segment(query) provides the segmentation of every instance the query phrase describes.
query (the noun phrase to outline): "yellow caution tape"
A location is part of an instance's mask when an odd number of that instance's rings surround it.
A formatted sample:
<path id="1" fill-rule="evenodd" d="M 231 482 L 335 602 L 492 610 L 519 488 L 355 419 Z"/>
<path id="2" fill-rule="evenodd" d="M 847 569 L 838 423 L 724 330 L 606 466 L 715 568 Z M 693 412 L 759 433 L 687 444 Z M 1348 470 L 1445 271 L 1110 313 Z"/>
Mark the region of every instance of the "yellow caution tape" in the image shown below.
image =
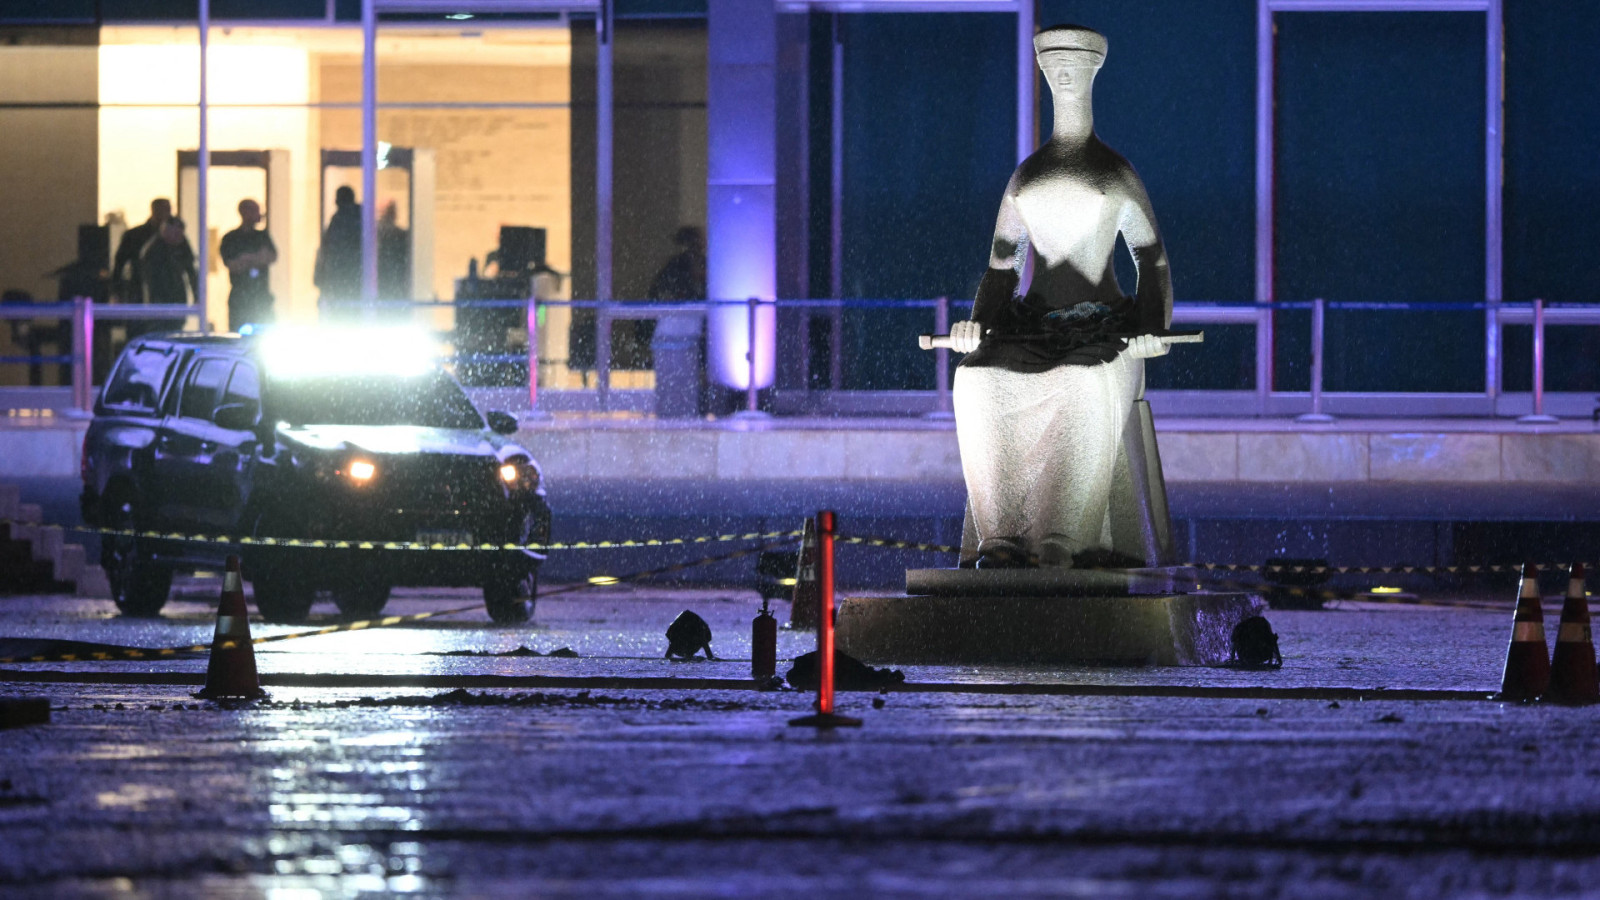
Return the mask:
<path id="1" fill-rule="evenodd" d="M 1422 574 L 1440 573 L 1471 574 L 1515 573 L 1521 571 L 1522 564 L 1498 564 L 1443 566 L 1312 566 L 1301 565 L 1209 563 L 1191 562 L 1180 565 L 1205 571 L 1236 572 L 1269 572 L 1275 574 Z M 891 538 L 840 535 L 835 538 L 836 542 L 885 548 L 950 553 L 960 553 L 960 546 L 905 541 Z M 1541 564 L 1537 567 L 1542 570 L 1558 570 L 1567 568 L 1565 564 Z"/>
<path id="2" fill-rule="evenodd" d="M 230 640 L 214 644 L 203 644 L 166 648 L 126 648 L 112 652 L 97 651 L 93 652 L 0 658 L 0 664 L 93 661 L 107 661 L 157 658 L 238 648 L 243 642 Z M 482 604 L 471 605 L 408 615 L 392 616 L 343 623 L 318 629 L 253 638 L 249 644 L 263 644 L 412 623 L 482 609 Z M 614 577 L 604 583 L 608 585 L 636 581 L 756 554 L 799 538 L 799 532 L 773 535 L 789 539 L 763 543 L 751 548 Z M 538 599 L 574 592 L 597 586 L 589 583 L 579 583 L 537 594 Z"/>
<path id="3" fill-rule="evenodd" d="M 465 551 L 469 552 L 529 550 L 536 551 L 637 548 L 748 542 L 801 537 L 801 531 L 735 533 L 681 538 L 663 538 L 543 543 L 496 543 L 452 544 L 421 542 L 293 538 L 195 534 L 146 530 L 100 528 L 88 526 L 35 525 L 35 527 L 92 534 L 181 542 L 223 544 L 238 546 L 266 546 L 296 548 L 404 551 Z M 0 524 L 13 524 L 13 520 L 0 518 Z"/>

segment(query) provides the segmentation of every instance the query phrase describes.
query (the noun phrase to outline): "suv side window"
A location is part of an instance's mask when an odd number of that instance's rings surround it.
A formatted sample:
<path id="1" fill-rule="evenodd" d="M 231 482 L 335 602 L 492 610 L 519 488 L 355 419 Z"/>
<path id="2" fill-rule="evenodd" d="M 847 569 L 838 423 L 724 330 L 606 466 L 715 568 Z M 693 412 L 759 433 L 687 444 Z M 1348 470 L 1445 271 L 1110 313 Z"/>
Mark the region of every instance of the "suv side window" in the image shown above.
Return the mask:
<path id="1" fill-rule="evenodd" d="M 235 367 L 229 380 L 220 405 L 242 405 L 254 411 L 254 416 L 259 422 L 260 410 L 260 390 L 259 377 L 255 366 L 247 362 L 239 362 Z"/>
<path id="2" fill-rule="evenodd" d="M 124 355 L 104 390 L 102 401 L 104 406 L 123 412 L 155 414 L 161 395 L 169 380 L 178 356 L 172 347 L 156 346 L 139 346 Z"/>
<path id="3" fill-rule="evenodd" d="M 210 421 L 232 364 L 232 360 L 217 358 L 203 358 L 193 368 L 180 398 L 179 416 L 183 417 Z"/>

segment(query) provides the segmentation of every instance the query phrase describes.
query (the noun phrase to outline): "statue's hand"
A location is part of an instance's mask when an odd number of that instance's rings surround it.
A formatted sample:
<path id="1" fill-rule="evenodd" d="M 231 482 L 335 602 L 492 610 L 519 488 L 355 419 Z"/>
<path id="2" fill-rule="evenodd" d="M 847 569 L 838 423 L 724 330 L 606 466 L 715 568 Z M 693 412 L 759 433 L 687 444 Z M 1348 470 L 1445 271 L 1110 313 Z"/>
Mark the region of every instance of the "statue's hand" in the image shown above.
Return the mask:
<path id="1" fill-rule="evenodd" d="M 954 323 L 950 329 L 950 348 L 956 352 L 969 353 L 977 349 L 981 341 L 984 329 L 982 325 L 975 321 L 968 320 Z"/>
<path id="2" fill-rule="evenodd" d="M 1127 340 L 1127 351 L 1134 359 L 1145 359 L 1167 355 L 1170 349 L 1170 344 L 1162 338 L 1154 335 L 1143 334 Z"/>

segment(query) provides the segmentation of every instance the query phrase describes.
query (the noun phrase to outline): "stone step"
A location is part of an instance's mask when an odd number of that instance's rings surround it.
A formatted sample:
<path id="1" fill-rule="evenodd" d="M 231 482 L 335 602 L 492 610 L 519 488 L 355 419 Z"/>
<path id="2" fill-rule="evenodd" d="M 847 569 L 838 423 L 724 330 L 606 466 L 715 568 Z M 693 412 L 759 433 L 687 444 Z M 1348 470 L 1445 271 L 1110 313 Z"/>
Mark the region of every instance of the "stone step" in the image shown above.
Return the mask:
<path id="1" fill-rule="evenodd" d="M 56 581 L 77 584 L 87 565 L 87 552 L 82 544 L 66 543 L 59 547 L 53 558 L 53 576 Z"/>
<path id="2" fill-rule="evenodd" d="M 44 562 L 53 561 L 59 557 L 65 544 L 65 531 L 59 527 L 39 525 L 36 529 L 33 541 L 32 552 L 34 560 Z"/>
<path id="3" fill-rule="evenodd" d="M 39 526 L 19 519 L 13 519 L 3 527 L 10 542 L 14 544 L 24 545 L 23 553 L 32 560 L 32 547 L 37 541 Z"/>
<path id="4" fill-rule="evenodd" d="M 85 566 L 76 579 L 76 596 L 97 599 L 111 600 L 111 591 L 107 576 L 103 568 L 98 565 L 90 564 Z"/>
<path id="5" fill-rule="evenodd" d="M 86 548 L 81 544 L 70 541 L 67 530 L 58 526 L 43 524 L 43 511 L 41 505 L 21 502 L 20 487 L 0 483 L 0 580 L 0 593 L 76 593 L 82 596 L 109 597 L 109 585 L 103 571 L 97 566 L 90 565 Z"/>

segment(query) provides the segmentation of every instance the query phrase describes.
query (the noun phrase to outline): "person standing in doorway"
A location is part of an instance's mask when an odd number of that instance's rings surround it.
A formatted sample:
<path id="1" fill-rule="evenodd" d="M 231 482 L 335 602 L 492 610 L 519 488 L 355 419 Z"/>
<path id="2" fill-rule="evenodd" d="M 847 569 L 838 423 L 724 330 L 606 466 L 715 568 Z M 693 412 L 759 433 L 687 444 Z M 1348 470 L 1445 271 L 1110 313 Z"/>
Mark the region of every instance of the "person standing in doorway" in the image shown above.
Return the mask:
<path id="1" fill-rule="evenodd" d="M 378 297 L 383 300 L 412 300 L 410 231 L 399 226 L 397 204 L 391 200 L 382 209 L 377 225 L 378 247 Z"/>
<path id="2" fill-rule="evenodd" d="M 222 236 L 219 246 L 220 255 L 229 272 L 231 288 L 228 301 L 230 331 L 238 332 L 244 326 L 266 324 L 274 320 L 273 297 L 269 290 L 268 267 L 277 261 L 277 249 L 267 232 L 259 227 L 262 220 L 259 204 L 251 199 L 244 199 L 237 205 L 242 225 Z"/>
<path id="3" fill-rule="evenodd" d="M 362 269 L 362 206 L 357 202 L 353 188 L 341 185 L 336 191 L 335 200 L 336 209 L 324 231 L 314 271 L 314 282 L 321 292 L 321 300 L 325 307 L 358 301 L 361 297 Z"/>

